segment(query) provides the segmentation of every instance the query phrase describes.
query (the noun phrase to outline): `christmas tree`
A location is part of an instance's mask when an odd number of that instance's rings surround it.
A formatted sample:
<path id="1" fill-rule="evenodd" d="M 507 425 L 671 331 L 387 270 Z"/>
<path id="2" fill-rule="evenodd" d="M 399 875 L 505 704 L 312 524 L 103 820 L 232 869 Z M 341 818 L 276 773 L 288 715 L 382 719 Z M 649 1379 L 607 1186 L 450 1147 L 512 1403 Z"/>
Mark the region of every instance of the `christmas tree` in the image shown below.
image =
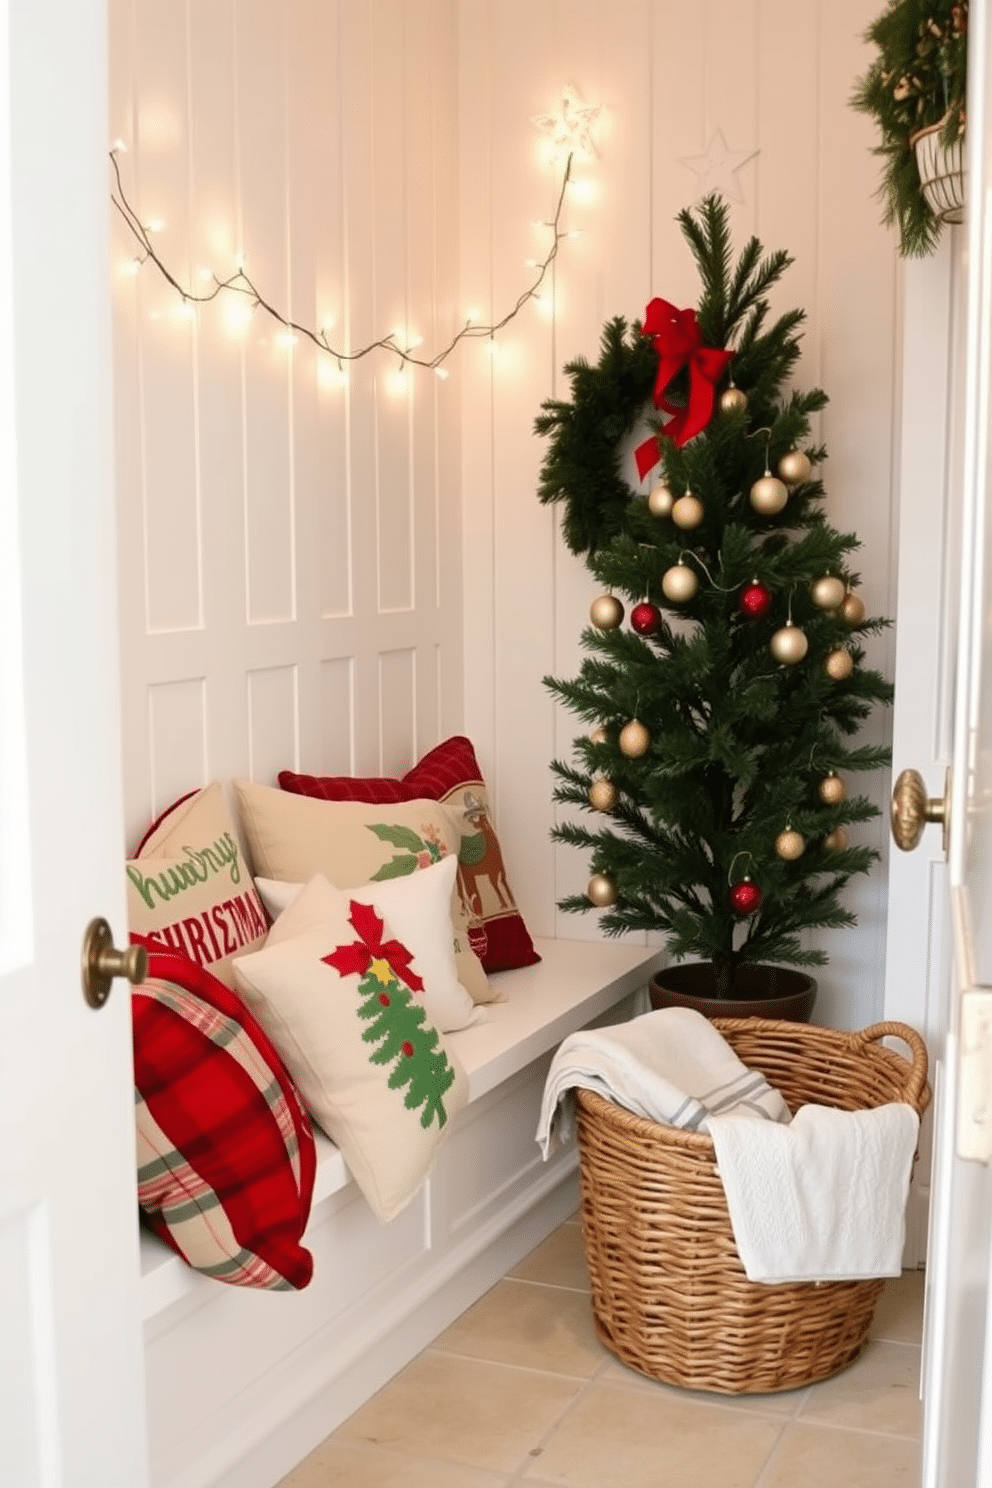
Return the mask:
<path id="1" fill-rule="evenodd" d="M 386 1085 L 391 1089 L 409 1086 L 404 1103 L 411 1111 L 423 1106 L 420 1121 L 425 1130 L 435 1118 L 440 1130 L 448 1120 L 442 1098 L 455 1080 L 455 1073 L 435 1027 L 428 1023 L 423 1006 L 414 1002 L 411 993 L 423 991 L 423 981 L 412 968 L 412 953 L 396 939 L 383 940 L 384 923 L 371 905 L 351 900 L 349 919 L 359 938 L 321 958 L 345 977 L 358 974 L 359 1017 L 368 1023 L 361 1039 L 376 1046 L 369 1054 L 370 1063 L 393 1066 Z"/>
<path id="2" fill-rule="evenodd" d="M 862 639 L 889 623 L 866 615 L 852 563 L 859 539 L 831 528 L 824 513 L 823 448 L 811 441 L 811 419 L 828 401 L 820 389 L 802 392 L 788 385 L 800 354 L 801 309 L 772 319 L 766 294 L 792 262 L 787 252 L 767 253 L 753 237 L 733 263 L 726 204 L 715 195 L 677 218 L 698 267 L 702 293 L 695 311 L 652 300 L 642 323 L 613 318 L 604 328 L 598 365 L 579 359 L 566 366 L 572 398 L 546 401 L 535 428 L 549 439 L 539 492 L 542 502 L 564 502 L 564 538 L 605 590 L 592 603 L 579 676 L 544 683 L 590 730 L 576 739 L 572 761 L 554 760 L 555 799 L 584 813 L 555 827 L 554 838 L 589 851 L 592 871 L 587 893 L 560 901 L 567 912 L 600 908 L 605 932 L 664 931 L 671 955 L 712 964 L 717 997 L 732 996 L 737 969 L 747 964 L 823 965 L 827 958 L 805 933 L 856 923 L 840 897 L 851 876 L 868 872 L 879 853 L 849 841 L 848 828 L 880 814 L 871 800 L 848 789 L 848 777 L 887 765 L 889 750 L 857 742 L 858 732 L 875 705 L 891 701 L 891 686 L 866 664 Z M 651 410 L 650 434 L 633 451 L 647 497 L 625 479 L 622 463 L 647 405 Z"/>

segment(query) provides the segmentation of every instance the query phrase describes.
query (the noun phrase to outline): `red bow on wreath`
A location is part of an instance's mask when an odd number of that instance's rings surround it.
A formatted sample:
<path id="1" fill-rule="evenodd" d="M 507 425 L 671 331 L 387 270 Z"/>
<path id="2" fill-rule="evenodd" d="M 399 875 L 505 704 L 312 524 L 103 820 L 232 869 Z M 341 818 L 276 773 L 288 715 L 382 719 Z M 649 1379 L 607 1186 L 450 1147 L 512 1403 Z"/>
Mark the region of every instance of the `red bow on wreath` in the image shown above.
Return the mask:
<path id="1" fill-rule="evenodd" d="M 703 347 L 694 309 L 680 310 L 661 298 L 654 298 L 647 307 L 641 332 L 651 337 L 660 360 L 652 399 L 660 411 L 673 415 L 662 431 L 680 447 L 705 427 L 712 416 L 715 385 L 731 358 L 733 352 Z M 644 478 L 660 459 L 656 435 L 652 436 L 636 448 L 635 458 L 640 479 Z M 688 402 L 684 407 L 673 404 L 663 396 L 672 379 L 686 365 L 689 369 L 689 387 Z"/>

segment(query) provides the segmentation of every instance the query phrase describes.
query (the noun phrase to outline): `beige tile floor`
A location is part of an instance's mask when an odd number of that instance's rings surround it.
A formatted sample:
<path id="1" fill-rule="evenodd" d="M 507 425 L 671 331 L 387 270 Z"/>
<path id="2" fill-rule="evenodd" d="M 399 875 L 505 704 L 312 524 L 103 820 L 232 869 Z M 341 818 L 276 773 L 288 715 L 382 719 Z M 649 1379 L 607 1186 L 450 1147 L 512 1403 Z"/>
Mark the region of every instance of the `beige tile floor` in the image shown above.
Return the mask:
<path id="1" fill-rule="evenodd" d="M 579 1226 L 573 1219 L 551 1235 L 284 1479 L 279 1488 L 623 1488 L 893 1488 L 917 1488 L 922 1410 L 918 1398 L 923 1277 L 914 1271 L 887 1283 L 865 1352 L 849 1369 L 822 1383 L 786 1394 L 734 1397 L 683 1391 L 656 1383 L 621 1365 L 595 1338 Z"/>

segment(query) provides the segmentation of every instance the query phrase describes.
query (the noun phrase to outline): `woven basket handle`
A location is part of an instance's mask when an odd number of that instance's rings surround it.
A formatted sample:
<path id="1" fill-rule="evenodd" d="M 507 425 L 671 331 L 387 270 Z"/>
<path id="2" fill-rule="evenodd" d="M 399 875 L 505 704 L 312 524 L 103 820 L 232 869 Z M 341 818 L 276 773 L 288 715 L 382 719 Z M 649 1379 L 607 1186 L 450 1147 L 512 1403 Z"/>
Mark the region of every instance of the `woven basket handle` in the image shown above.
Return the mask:
<path id="1" fill-rule="evenodd" d="M 921 1097 L 925 1089 L 928 1067 L 928 1056 L 925 1042 L 917 1031 L 908 1025 L 894 1021 L 886 1021 L 869 1026 L 852 1036 L 857 1044 L 862 1047 L 887 1037 L 896 1037 L 908 1046 L 911 1054 L 909 1073 L 906 1080 L 905 1097 L 907 1102 L 919 1107 Z"/>

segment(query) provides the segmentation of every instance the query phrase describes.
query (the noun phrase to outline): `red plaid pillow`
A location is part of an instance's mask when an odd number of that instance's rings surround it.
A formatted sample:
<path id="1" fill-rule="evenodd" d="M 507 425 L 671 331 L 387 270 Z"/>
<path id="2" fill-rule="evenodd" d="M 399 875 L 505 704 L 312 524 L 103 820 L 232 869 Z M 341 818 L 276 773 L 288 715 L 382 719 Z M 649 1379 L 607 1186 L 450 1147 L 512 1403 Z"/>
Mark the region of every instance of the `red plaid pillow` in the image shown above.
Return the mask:
<path id="1" fill-rule="evenodd" d="M 313 1258 L 300 1243 L 309 1217 L 316 1166 L 313 1133 L 298 1094 L 269 1039 L 240 999 L 207 971 L 180 954 L 149 948 L 149 978 L 132 991 L 139 1205 L 152 1228 L 194 1268 L 227 1283 L 272 1289 L 304 1288 L 312 1278 Z"/>
<path id="2" fill-rule="evenodd" d="M 278 777 L 280 786 L 288 792 L 333 801 L 347 800 L 373 804 L 391 804 L 427 798 L 447 805 L 461 832 L 458 883 L 469 920 L 471 944 L 487 972 L 528 965 L 540 960 L 507 881 L 502 852 L 489 811 L 488 793 L 472 743 L 466 736 L 454 736 L 435 747 L 400 779 L 381 777 L 317 777 L 283 770 Z"/>

